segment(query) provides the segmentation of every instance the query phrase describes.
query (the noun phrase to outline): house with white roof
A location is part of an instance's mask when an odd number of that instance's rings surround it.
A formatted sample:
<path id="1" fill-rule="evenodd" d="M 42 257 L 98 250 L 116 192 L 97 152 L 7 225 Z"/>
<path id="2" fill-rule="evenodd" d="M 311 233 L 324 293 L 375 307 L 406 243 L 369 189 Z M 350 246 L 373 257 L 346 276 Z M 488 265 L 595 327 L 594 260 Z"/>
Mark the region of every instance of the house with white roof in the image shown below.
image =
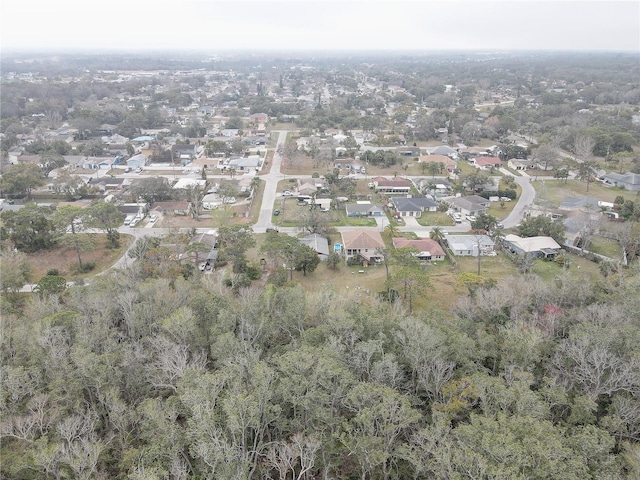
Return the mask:
<path id="1" fill-rule="evenodd" d="M 513 234 L 506 235 L 502 242 L 504 247 L 508 250 L 518 255 L 523 255 L 527 254 L 542 258 L 554 258 L 558 253 L 562 247 L 552 238 L 547 236 L 539 236 L 523 238 Z"/>
<path id="2" fill-rule="evenodd" d="M 474 256 L 491 254 L 494 250 L 495 244 L 488 235 L 445 235 L 445 241 L 455 256 Z"/>

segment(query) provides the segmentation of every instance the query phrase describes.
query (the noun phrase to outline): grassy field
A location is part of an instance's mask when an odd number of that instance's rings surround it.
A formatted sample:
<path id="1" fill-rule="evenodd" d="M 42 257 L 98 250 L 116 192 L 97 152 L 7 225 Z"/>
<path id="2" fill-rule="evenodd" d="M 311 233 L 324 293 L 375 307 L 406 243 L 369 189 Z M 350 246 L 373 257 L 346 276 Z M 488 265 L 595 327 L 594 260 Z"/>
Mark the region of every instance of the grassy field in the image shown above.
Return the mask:
<path id="1" fill-rule="evenodd" d="M 276 200 L 274 208 L 281 212 L 276 217 L 274 214 L 272 222 L 276 225 L 284 227 L 297 227 L 301 225 L 301 217 L 308 212 L 309 206 L 307 203 L 297 201 L 296 197 L 281 197 Z M 342 208 L 336 210 L 332 209 L 327 212 L 321 212 L 326 218 L 329 224 L 334 227 L 341 226 L 358 226 L 369 227 L 376 226 L 376 220 L 371 217 L 347 217 L 345 210 Z"/>
<path id="2" fill-rule="evenodd" d="M 546 203 L 552 206 L 558 207 L 566 196 L 575 198 L 587 196 L 601 201 L 614 202 L 616 196 L 620 195 L 629 200 L 637 200 L 637 195 L 633 193 L 617 187 L 609 187 L 597 182 L 590 183 L 587 192 L 587 183 L 575 180 L 568 180 L 566 184 L 563 180 L 547 180 L 532 181 L 532 185 L 536 190 L 536 202 L 542 204 Z"/>
<path id="3" fill-rule="evenodd" d="M 120 248 L 114 249 L 106 248 L 106 237 L 102 234 L 80 234 L 91 238 L 94 245 L 92 249 L 81 252 L 81 256 L 83 264 L 95 263 L 95 267 L 91 271 L 82 273 L 77 272 L 78 260 L 76 250 L 61 245 L 51 249 L 38 251 L 27 255 L 32 266 L 32 281 L 35 283 L 50 270 L 57 269 L 60 275 L 73 282 L 92 276 L 109 268 L 124 254 L 133 239 L 132 235 L 120 235 Z"/>
<path id="4" fill-rule="evenodd" d="M 300 283 L 307 291 L 313 292 L 323 288 L 330 288 L 338 292 L 354 292 L 355 297 L 363 300 L 376 297 L 377 293 L 385 289 L 386 271 L 383 264 L 367 267 L 347 266 L 343 263 L 335 270 L 329 268 L 322 262 L 316 270 L 305 277 L 301 272 L 293 272 L 293 280 Z M 436 309 L 449 313 L 461 296 L 469 294 L 466 288 L 457 286 L 457 276 L 463 272 L 477 273 L 478 263 L 477 257 L 457 257 L 457 266 L 453 267 L 449 261 L 435 262 L 424 267 L 428 283 L 413 297 L 413 309 L 421 311 Z M 480 257 L 480 275 L 500 282 L 513 275 L 520 275 L 518 267 L 507 257 L 499 253 L 496 257 Z M 570 255 L 567 270 L 570 276 L 585 277 L 595 279 L 600 277 L 597 264 L 583 258 Z M 554 262 L 537 260 L 531 271 L 546 281 L 552 281 L 563 274 L 563 267 Z M 258 245 L 248 253 L 248 257 L 257 263 L 262 257 L 259 250 L 266 235 L 256 235 Z M 384 231 L 383 235 L 386 245 L 390 245 L 388 233 Z M 393 276 L 395 266 L 389 265 L 390 275 Z M 263 277 L 262 282 L 268 280 Z"/>

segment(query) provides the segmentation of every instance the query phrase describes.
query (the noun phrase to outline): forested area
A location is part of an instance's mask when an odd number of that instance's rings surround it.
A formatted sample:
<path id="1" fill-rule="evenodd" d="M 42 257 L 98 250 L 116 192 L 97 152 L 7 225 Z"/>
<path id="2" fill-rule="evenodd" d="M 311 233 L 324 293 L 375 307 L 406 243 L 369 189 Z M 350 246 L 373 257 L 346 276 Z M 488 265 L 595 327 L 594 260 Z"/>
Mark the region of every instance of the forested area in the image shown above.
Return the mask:
<path id="1" fill-rule="evenodd" d="M 2 303 L 2 427 L 1 474 L 3 478 L 254 479 L 404 479 L 413 478 L 604 479 L 637 478 L 640 474 L 640 299 L 638 267 L 620 271 L 593 283 L 577 275 L 559 277 L 549 284 L 532 275 L 519 275 L 461 297 L 452 314 L 435 309 L 409 314 L 402 306 L 332 290 L 329 280 L 310 295 L 293 281 L 282 287 L 246 288 L 231 296 L 218 274 L 181 279 L 147 278 L 137 265 L 92 278 L 90 285 L 72 288 L 57 296 L 4 296 Z"/>

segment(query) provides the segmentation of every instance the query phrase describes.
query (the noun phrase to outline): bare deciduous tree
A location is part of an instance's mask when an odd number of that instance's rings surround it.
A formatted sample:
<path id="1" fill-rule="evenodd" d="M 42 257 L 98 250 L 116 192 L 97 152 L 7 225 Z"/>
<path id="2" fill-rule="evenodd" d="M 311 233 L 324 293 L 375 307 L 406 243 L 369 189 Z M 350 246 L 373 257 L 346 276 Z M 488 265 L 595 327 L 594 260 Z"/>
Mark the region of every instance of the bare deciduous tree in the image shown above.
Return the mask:
<path id="1" fill-rule="evenodd" d="M 573 144 L 573 153 L 579 158 L 586 161 L 590 159 L 593 153 L 594 148 L 596 143 L 591 136 L 579 134 L 575 138 Z"/>

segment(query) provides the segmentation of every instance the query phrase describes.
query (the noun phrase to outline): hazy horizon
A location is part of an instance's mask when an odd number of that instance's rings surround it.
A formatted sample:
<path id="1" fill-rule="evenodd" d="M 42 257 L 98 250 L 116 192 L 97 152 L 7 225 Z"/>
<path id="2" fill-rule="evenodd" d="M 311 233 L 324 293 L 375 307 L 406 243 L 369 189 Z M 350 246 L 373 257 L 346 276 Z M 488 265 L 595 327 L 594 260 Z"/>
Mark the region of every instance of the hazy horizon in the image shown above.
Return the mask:
<path id="1" fill-rule="evenodd" d="M 178 2 L 142 0 L 132 1 L 114 0 L 102 8 L 76 0 L 49 2 L 42 0 L 4 0 L 0 7 L 1 47 L 2 53 L 41 52 L 223 52 L 234 51 L 265 52 L 276 51 L 299 52 L 412 52 L 501 51 L 640 52 L 640 1 L 513 0 L 450 1 L 424 0 L 380 1 L 346 0 L 269 0 L 265 1 L 245 0 L 187 0 Z"/>

